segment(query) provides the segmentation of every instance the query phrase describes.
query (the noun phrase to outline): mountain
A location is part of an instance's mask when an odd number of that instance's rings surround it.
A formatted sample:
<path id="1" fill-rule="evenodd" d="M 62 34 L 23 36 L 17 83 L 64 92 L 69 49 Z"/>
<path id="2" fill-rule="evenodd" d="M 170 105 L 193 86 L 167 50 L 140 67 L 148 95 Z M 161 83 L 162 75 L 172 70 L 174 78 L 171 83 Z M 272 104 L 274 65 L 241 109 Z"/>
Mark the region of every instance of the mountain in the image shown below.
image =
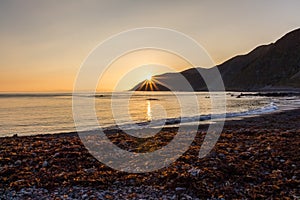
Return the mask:
<path id="1" fill-rule="evenodd" d="M 214 67 L 220 71 L 226 90 L 241 91 L 252 91 L 275 90 L 296 90 L 300 89 L 300 28 L 288 33 L 274 43 L 257 47 L 248 54 L 236 56 L 221 64 Z M 157 84 L 156 90 L 164 91 L 170 89 L 180 91 L 189 91 L 193 90 L 198 91 L 202 91 L 207 90 L 206 85 L 199 73 L 197 69 L 204 73 L 208 73 L 212 69 L 192 68 L 178 73 L 169 73 L 158 75 L 153 77 L 153 82 Z M 132 90 L 150 90 L 149 88 L 141 87 L 145 83 L 143 82 L 135 86 Z M 182 83 L 184 76 L 193 88 L 185 87 Z"/>

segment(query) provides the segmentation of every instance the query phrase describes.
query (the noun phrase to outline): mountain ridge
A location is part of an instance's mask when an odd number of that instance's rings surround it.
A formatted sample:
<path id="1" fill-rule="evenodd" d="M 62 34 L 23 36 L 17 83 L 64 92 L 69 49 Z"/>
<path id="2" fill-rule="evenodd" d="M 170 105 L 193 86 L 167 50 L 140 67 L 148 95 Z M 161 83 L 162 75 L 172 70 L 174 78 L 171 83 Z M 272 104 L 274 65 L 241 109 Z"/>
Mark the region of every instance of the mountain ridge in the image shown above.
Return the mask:
<path id="1" fill-rule="evenodd" d="M 157 90 L 161 91 L 165 91 L 165 88 L 171 88 L 176 91 L 207 91 L 206 85 L 203 79 L 200 75 L 197 69 L 201 71 L 209 70 L 216 68 L 220 71 L 226 90 L 237 91 L 252 91 L 275 90 L 296 90 L 300 89 L 300 27 L 286 34 L 274 42 L 269 44 L 259 45 L 251 51 L 243 55 L 237 55 L 220 64 L 208 69 L 200 68 L 192 68 L 176 73 L 169 73 L 153 76 L 153 82 L 157 81 L 158 85 Z M 187 79 L 193 89 L 187 88 L 175 83 L 178 83 L 178 79 L 181 75 Z M 145 88 L 140 88 L 143 82 L 136 85 L 132 90 L 145 91 Z"/>

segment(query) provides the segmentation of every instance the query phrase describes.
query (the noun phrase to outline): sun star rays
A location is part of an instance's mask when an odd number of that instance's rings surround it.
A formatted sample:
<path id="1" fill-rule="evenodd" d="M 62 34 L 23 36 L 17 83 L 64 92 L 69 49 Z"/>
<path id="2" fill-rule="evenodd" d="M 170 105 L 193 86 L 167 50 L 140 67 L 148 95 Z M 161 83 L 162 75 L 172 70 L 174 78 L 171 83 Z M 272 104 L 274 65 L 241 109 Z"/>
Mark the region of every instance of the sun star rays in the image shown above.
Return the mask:
<path id="1" fill-rule="evenodd" d="M 159 91 L 159 87 L 158 89 L 157 84 L 164 85 L 163 83 L 162 83 L 154 77 L 152 76 L 148 76 L 150 77 L 147 77 L 145 81 L 142 83 L 138 89 L 139 90 L 141 90 L 143 87 L 145 91 Z"/>

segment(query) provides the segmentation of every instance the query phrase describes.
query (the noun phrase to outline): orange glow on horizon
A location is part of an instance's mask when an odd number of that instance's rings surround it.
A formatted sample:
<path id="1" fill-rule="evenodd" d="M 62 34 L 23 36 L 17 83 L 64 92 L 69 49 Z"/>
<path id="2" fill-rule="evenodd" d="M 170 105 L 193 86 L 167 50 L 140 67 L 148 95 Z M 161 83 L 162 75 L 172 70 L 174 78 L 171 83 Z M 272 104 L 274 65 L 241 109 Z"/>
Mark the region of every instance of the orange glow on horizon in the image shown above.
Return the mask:
<path id="1" fill-rule="evenodd" d="M 177 72 L 192 67 L 190 63 L 177 55 L 171 53 L 166 51 L 154 49 L 147 49 L 145 50 L 140 50 L 132 52 L 121 57 L 114 61 L 105 72 L 100 79 L 98 86 L 97 91 L 103 91 L 104 89 L 112 91 L 123 91 L 130 90 L 138 84 L 142 82 L 148 88 L 152 90 L 157 89 L 155 82 L 158 82 L 153 78 L 157 75 L 169 72 Z"/>

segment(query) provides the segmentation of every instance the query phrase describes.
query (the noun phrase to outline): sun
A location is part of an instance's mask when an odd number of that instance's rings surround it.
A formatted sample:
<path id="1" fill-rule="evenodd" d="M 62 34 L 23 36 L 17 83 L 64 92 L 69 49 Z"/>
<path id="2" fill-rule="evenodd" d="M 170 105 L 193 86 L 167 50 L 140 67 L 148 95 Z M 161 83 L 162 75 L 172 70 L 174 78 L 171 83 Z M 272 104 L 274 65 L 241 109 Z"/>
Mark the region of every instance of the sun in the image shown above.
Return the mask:
<path id="1" fill-rule="evenodd" d="M 147 81 L 151 81 L 152 79 L 152 75 L 148 75 L 146 78 Z"/>
<path id="2" fill-rule="evenodd" d="M 147 91 L 158 91 L 158 88 L 156 84 L 158 83 L 162 84 L 161 82 L 151 75 L 149 75 L 144 78 L 146 78 L 145 81 L 143 81 L 139 88 L 138 89 L 138 90 Z"/>

